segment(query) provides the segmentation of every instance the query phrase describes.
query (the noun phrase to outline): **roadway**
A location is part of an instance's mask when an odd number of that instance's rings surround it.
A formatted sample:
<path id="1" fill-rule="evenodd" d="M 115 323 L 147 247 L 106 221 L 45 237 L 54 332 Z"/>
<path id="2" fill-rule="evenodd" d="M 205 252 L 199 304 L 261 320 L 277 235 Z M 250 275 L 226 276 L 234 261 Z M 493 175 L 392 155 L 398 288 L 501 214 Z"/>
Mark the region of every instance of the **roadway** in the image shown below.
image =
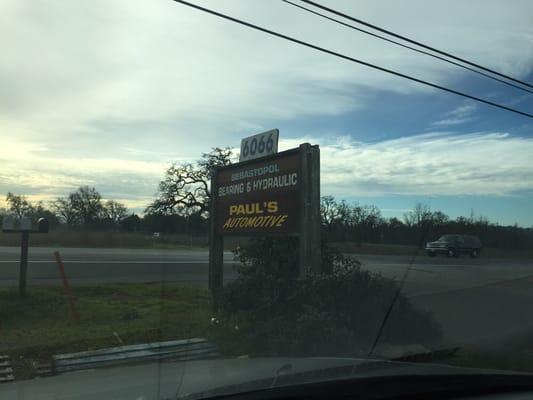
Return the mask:
<path id="1" fill-rule="evenodd" d="M 442 257 L 432 258 L 422 255 L 411 261 L 411 257 L 375 255 L 358 255 L 358 259 L 363 262 L 365 269 L 380 273 L 385 277 L 400 280 L 409 268 L 403 292 L 415 306 L 431 313 L 443 328 L 446 341 L 450 343 L 468 342 L 478 344 L 486 342 L 493 344 L 503 338 L 507 338 L 533 328 L 533 314 L 530 306 L 533 302 L 533 260 L 514 260 L 461 257 L 455 260 Z M 60 248 L 68 278 L 72 285 L 108 283 L 143 282 L 176 282 L 207 286 L 208 255 L 206 250 L 101 249 L 79 248 Z M 28 285 L 58 285 L 60 282 L 53 254 L 54 248 L 30 248 L 28 274 Z M 0 247 L 0 286 L 15 286 L 18 282 L 19 249 L 12 247 Z M 225 253 L 224 277 L 226 282 L 236 278 L 235 262 L 231 253 Z"/>
<path id="2" fill-rule="evenodd" d="M 28 274 L 28 285 L 56 285 L 60 283 L 57 267 L 53 252 L 58 249 L 62 257 L 69 282 L 74 285 L 83 284 L 150 282 L 176 282 L 203 285 L 207 285 L 208 269 L 208 254 L 206 250 L 168 250 L 122 249 L 68 248 L 61 249 L 35 247 L 30 249 L 29 253 Z M 19 249 L 12 247 L 0 247 L 0 286 L 12 286 L 18 284 L 19 264 Z M 224 256 L 225 262 L 225 278 L 229 280 L 237 277 L 233 267 L 233 255 L 227 252 Z"/>

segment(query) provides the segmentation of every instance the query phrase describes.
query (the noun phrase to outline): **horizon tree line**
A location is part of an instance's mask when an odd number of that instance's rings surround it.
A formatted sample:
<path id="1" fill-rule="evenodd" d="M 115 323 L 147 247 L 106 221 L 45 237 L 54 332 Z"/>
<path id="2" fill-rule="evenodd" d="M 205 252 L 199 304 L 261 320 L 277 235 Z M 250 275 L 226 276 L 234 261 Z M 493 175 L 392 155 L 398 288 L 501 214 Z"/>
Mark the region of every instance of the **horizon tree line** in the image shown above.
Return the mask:
<path id="1" fill-rule="evenodd" d="M 146 232 L 207 234 L 210 194 L 210 177 L 214 168 L 231 164 L 235 157 L 230 147 L 213 149 L 208 153 L 204 153 L 196 163 L 170 164 L 159 184 L 155 198 L 145 209 L 141 216 L 132 212 L 121 202 L 104 198 L 94 187 L 82 186 L 65 196 L 59 197 L 45 205 L 42 201 L 31 203 L 26 196 L 8 193 L 6 197 L 7 210 L 0 210 L 0 218 L 7 213 L 34 218 L 45 217 L 50 220 L 51 229 L 60 227 L 69 229 L 90 230 L 137 231 Z M 474 215 L 473 210 L 469 217 L 461 216 L 453 219 L 440 210 L 433 210 L 426 204 L 418 203 L 400 218 L 396 217 L 385 218 L 377 206 L 335 199 L 332 195 L 321 198 L 321 217 L 323 234 L 329 241 L 351 241 L 360 246 L 363 242 L 392 244 L 419 245 L 424 241 L 446 233 L 477 234 L 488 247 L 530 248 L 533 243 L 533 229 L 517 226 L 505 226 L 489 221 L 486 217 Z"/>

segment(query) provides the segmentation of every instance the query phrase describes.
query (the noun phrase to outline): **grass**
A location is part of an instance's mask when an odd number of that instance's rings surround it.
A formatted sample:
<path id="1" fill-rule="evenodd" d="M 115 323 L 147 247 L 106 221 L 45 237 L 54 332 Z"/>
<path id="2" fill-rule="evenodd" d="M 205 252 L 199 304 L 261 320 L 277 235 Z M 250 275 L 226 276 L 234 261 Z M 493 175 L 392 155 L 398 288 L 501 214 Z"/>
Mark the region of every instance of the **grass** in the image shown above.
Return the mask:
<path id="1" fill-rule="evenodd" d="M 194 235 L 178 234 L 166 235 L 162 234 L 160 238 L 154 239 L 150 234 L 142 233 L 112 232 L 95 232 L 73 231 L 61 231 L 52 231 L 46 234 L 32 234 L 30 237 L 30 246 L 43 247 L 41 246 L 70 247 L 103 248 L 143 248 L 166 249 L 193 248 L 207 248 L 207 237 L 204 235 Z M 0 233 L 0 246 L 20 246 L 20 234 L 4 233 Z"/>
<path id="2" fill-rule="evenodd" d="M 30 247 L 69 247 L 92 248 L 171 249 L 208 249 L 208 239 L 207 234 L 161 234 L 159 238 L 155 239 L 150 233 L 136 232 L 99 232 L 55 230 L 45 234 L 30 234 Z M 21 234 L 5 233 L 0 231 L 0 246 L 19 247 L 21 242 Z M 238 245 L 242 245 L 249 240 L 245 237 L 229 236 L 225 238 L 224 245 L 227 250 L 233 249 Z"/>
<path id="3" fill-rule="evenodd" d="M 161 234 L 160 238 L 154 239 L 149 233 L 104 232 L 62 231 L 52 231 L 46 234 L 32 234 L 30 237 L 30 247 L 70 247 L 93 248 L 112 248 L 167 249 L 208 249 L 208 240 L 207 235 L 167 234 Z M 20 234 L 5 233 L 0 232 L 0 246 L 20 246 L 21 237 Z M 225 239 L 224 243 L 227 250 L 233 249 L 238 245 L 245 243 L 249 239 L 242 237 L 236 237 L 230 236 Z"/>
<path id="4" fill-rule="evenodd" d="M 0 354 L 6 354 L 10 356 L 17 379 L 28 379 L 35 376 L 37 364 L 49 363 L 52 355 L 57 354 L 89 350 L 128 344 L 197 337 L 206 337 L 217 345 L 220 352 L 226 356 L 243 354 L 244 345 L 242 337 L 234 327 L 222 325 L 214 328 L 209 325 L 211 316 L 209 296 L 207 289 L 176 284 L 115 284 L 111 285 L 83 286 L 73 288 L 80 320 L 76 323 L 71 315 L 62 287 L 29 287 L 27 298 L 19 299 L 16 288 L 0 288 Z M 489 353 L 486 349 L 462 349 L 454 356 L 439 362 L 460 366 L 533 372 L 533 331 L 513 340 Z"/>
<path id="5" fill-rule="evenodd" d="M 206 289 L 175 284 L 117 284 L 115 285 L 83 286 L 74 288 L 76 300 L 76 308 L 80 316 L 80 322 L 75 322 L 70 313 L 67 300 L 61 287 L 47 287 L 29 288 L 28 298 L 20 299 L 16 290 L 9 288 L 0 288 L 0 354 L 8 354 L 11 358 L 17 379 L 31 378 L 34 374 L 36 364 L 49 362 L 53 354 L 81 351 L 127 344 L 208 336 L 210 313 L 209 295 Z"/>

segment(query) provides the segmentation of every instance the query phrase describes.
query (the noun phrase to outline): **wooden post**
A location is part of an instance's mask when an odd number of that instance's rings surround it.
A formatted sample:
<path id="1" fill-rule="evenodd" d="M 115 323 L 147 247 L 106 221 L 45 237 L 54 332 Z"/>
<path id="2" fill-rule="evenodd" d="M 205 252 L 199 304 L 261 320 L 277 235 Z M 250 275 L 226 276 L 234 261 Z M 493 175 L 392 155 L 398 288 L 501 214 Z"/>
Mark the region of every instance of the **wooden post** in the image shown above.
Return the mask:
<path id="1" fill-rule="evenodd" d="M 309 240 L 309 200 L 309 169 L 310 147 L 309 143 L 300 144 L 300 155 L 301 159 L 300 164 L 301 167 L 300 186 L 301 193 L 300 198 L 300 221 L 299 244 L 299 274 L 302 279 L 310 272 L 310 264 L 309 249 L 310 245 Z"/>
<path id="2" fill-rule="evenodd" d="M 210 209 L 209 216 L 210 220 L 209 235 L 209 269 L 208 286 L 212 296 L 213 304 L 213 311 L 217 312 L 219 298 L 223 285 L 223 236 L 217 233 L 216 226 L 217 221 L 216 208 L 216 203 L 218 195 L 216 181 L 217 179 L 218 171 L 214 169 L 211 179 L 211 190 Z"/>
<path id="3" fill-rule="evenodd" d="M 27 270 L 28 262 L 29 233 L 29 232 L 23 230 L 21 238 L 21 250 L 19 284 L 19 297 L 25 297 L 26 295 Z"/>
<path id="4" fill-rule="evenodd" d="M 310 251 L 311 269 L 316 273 L 323 272 L 321 254 L 321 226 L 320 203 L 320 148 L 316 145 L 311 147 L 311 157 L 310 174 L 309 178 L 310 182 L 310 213 L 309 217 L 310 221 L 309 232 L 311 245 L 309 251 Z"/>
<path id="5" fill-rule="evenodd" d="M 320 155 L 318 146 L 312 146 L 308 143 L 300 144 L 301 160 L 301 184 L 300 229 L 300 247 L 299 251 L 300 277 L 304 277 L 311 272 L 318 273 L 322 272 L 321 257 L 320 230 Z"/>
<path id="6" fill-rule="evenodd" d="M 80 317 L 76 310 L 75 305 L 75 301 L 73 296 L 70 290 L 70 288 L 64 267 L 59 251 L 55 251 L 54 254 L 58 268 L 62 281 L 64 288 L 65 294 L 68 299 L 72 315 L 75 321 L 79 323 Z"/>

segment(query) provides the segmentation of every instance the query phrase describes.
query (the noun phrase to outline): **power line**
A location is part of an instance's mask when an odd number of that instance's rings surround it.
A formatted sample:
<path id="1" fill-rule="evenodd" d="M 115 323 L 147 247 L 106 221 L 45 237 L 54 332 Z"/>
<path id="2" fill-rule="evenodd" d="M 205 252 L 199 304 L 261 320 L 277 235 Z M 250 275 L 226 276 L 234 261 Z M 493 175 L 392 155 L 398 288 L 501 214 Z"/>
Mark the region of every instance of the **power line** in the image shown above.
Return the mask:
<path id="1" fill-rule="evenodd" d="M 301 9 L 313 14 L 363 33 L 380 39 L 410 50 L 435 58 L 448 63 L 462 68 L 507 85 L 524 91 L 529 93 L 533 93 L 533 91 L 496 77 L 475 69 L 453 61 L 443 57 L 404 44 L 399 42 L 366 30 L 344 22 L 308 8 L 288 0 L 281 0 L 290 5 Z"/>
<path id="2" fill-rule="evenodd" d="M 424 85 L 451 93 L 502 109 L 528 117 L 533 119 L 533 114 L 531 114 L 518 110 L 496 103 L 474 96 L 452 89 L 429 82 L 401 73 L 360 60 L 304 41 L 258 26 L 253 24 L 192 3 L 182 0 L 172 0 L 176 2 L 239 24 L 298 44 L 328 54 L 356 63 L 416 82 Z"/>
<path id="3" fill-rule="evenodd" d="M 322 5 L 310 0 L 301 0 L 301 1 L 321 9 L 358 23 L 371 28 L 416 45 L 467 64 L 491 73 L 515 82 L 528 87 L 533 88 L 533 85 L 519 80 L 467 60 L 453 55 L 447 52 L 439 50 L 435 48 L 385 29 L 356 18 L 331 8 Z"/>

